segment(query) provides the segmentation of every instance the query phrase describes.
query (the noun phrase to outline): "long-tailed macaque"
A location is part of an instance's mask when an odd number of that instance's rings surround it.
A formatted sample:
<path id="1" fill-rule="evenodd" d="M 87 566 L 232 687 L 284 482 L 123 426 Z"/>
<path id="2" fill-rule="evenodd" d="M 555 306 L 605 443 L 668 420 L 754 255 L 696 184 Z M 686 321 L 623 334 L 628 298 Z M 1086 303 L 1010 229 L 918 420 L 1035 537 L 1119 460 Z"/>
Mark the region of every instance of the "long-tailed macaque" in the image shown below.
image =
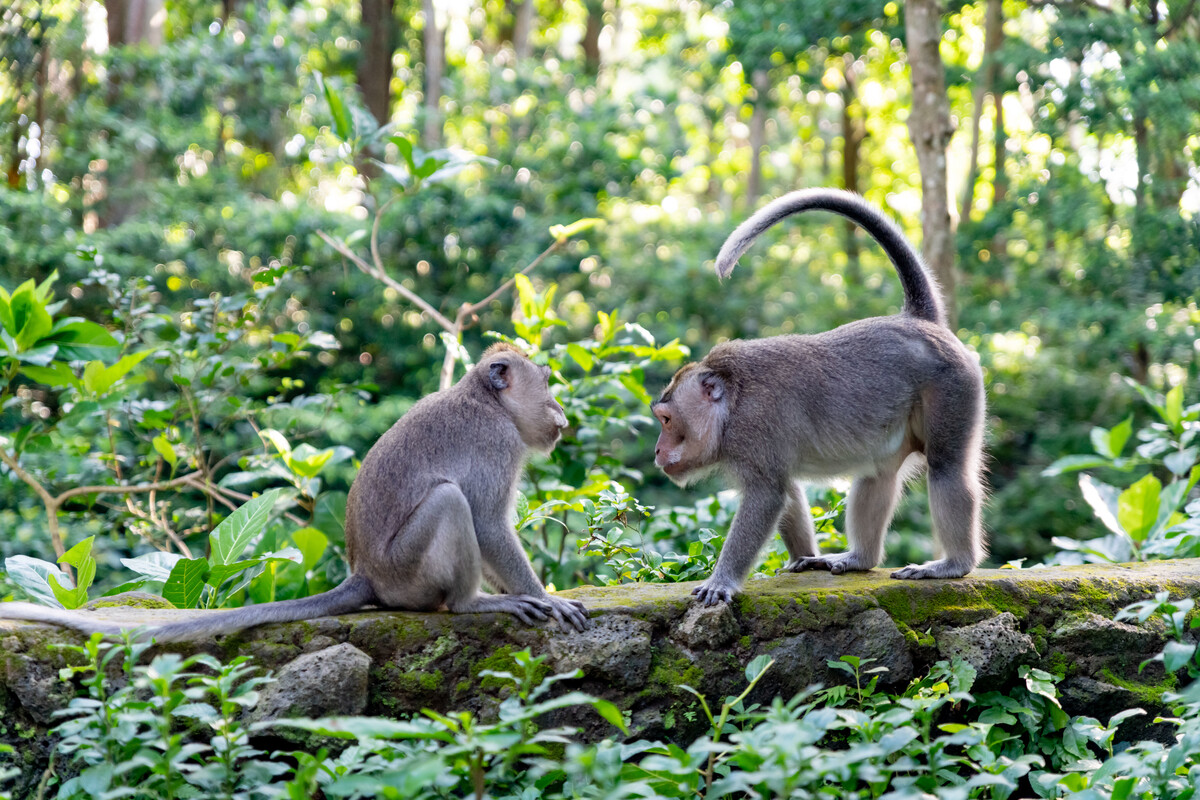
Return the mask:
<path id="1" fill-rule="evenodd" d="M 882 561 L 884 536 L 906 478 L 924 463 L 928 469 L 928 486 L 934 533 L 943 557 L 891 573 L 895 579 L 956 578 L 967 574 L 983 559 L 985 544 L 980 522 L 984 393 L 981 369 L 973 356 L 948 327 L 937 286 L 909 241 L 890 219 L 854 193 L 821 189 L 793 192 L 765 206 L 731 234 L 718 255 L 715 271 L 724 279 L 762 231 L 790 215 L 813 209 L 832 211 L 860 224 L 880 243 L 896 267 L 906 299 L 900 314 L 856 321 L 824 333 L 729 341 L 718 345 L 701 361 L 679 369 L 652 410 L 663 427 L 655 448 L 656 465 L 681 486 L 719 469 L 742 488 L 742 500 L 712 576 L 693 592 L 707 605 L 728 601 L 739 591 L 773 528 L 778 527 L 790 557 L 785 571 L 823 569 L 836 573 L 870 570 Z M 819 556 L 809 506 L 797 479 L 809 481 L 852 476 L 846 518 L 850 552 Z"/>
<path id="2" fill-rule="evenodd" d="M 585 629 L 588 615 L 581 602 L 549 595 L 537 577 L 515 533 L 512 520 L 519 476 L 528 453 L 552 451 L 568 421 L 548 387 L 550 368 L 535 365 L 513 346 L 497 344 L 453 387 L 422 399 L 374 444 L 364 459 L 347 498 L 346 539 L 351 576 L 336 588 L 313 597 L 256 605 L 148 629 L 141 636 L 163 642 L 207 638 L 266 623 L 304 620 L 356 611 L 368 605 L 397 610 L 510 613 L 529 625 L 553 617 L 564 628 Z M 83 614 L 26 603 L 0 603 L 0 618 L 50 622 L 89 632 L 116 633 L 126 626 L 96 621 Z M 479 588 L 483 579 L 500 594 L 482 594 Z"/>

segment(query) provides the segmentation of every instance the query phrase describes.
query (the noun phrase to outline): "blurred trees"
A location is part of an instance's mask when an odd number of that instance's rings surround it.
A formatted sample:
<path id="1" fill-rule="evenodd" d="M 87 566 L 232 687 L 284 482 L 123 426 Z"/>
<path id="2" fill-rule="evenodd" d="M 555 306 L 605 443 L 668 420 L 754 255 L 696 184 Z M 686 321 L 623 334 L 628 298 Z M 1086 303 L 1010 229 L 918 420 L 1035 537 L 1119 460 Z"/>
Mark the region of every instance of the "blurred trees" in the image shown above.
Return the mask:
<path id="1" fill-rule="evenodd" d="M 984 0 L 918 18 L 922 3 L 482 0 L 470 3 L 304 0 L 166 0 L 160 41 L 120 20 L 156 7 L 153 0 L 16 0 L 0 12 L 0 158 L 8 187 L 0 192 L 0 284 L 11 288 L 59 269 L 65 313 L 113 323 L 123 343 L 164 319 L 198 348 L 233 335 L 247 352 L 323 332 L 326 338 L 211 384 L 193 414 L 167 366 L 152 358 L 134 412 L 162 422 L 157 402 L 171 403 L 171 424 L 141 432 L 147 443 L 161 433 L 185 459 L 207 446 L 205 465 L 246 457 L 267 417 L 330 395 L 320 418 L 280 424 L 283 435 L 360 454 L 408 400 L 437 386 L 442 348 L 427 317 L 360 271 L 317 234 L 321 230 L 365 254 L 378 217 L 377 252 L 391 275 L 450 320 L 550 245 L 549 226 L 597 215 L 607 223 L 548 257 L 531 275 L 537 290 L 556 286 L 546 341 L 586 339 L 597 325 L 594 310 L 616 310 L 663 342 L 678 338 L 700 356 L 720 338 L 818 330 L 900 307 L 900 289 L 879 250 L 844 221 L 813 215 L 773 229 L 735 279 L 721 286 L 708 265 L 728 230 L 765 199 L 805 185 L 847 186 L 893 213 L 937 264 L 957 263 L 957 287 L 942 277 L 958 311 L 958 334 L 978 352 L 989 383 L 992 505 L 988 515 L 996 561 L 1045 553 L 1053 536 L 1087 535 L 1092 525 L 1072 483 L 1039 475 L 1057 457 L 1086 449 L 1090 429 L 1141 411 L 1122 376 L 1161 390 L 1197 379 L 1200 269 L 1200 18 L 1191 0 L 1110 5 Z M 684 499 L 651 469 L 647 421 L 592 445 L 625 468 L 626 488 L 653 503 Z M 62 394 L 20 376 L 0 417 L 0 436 L 21 428 L 30 413 L 61 415 Z M 36 539 L 35 500 L 5 472 L 0 523 L 19 531 L 17 543 Z M 456 157 L 456 171 L 413 193 L 404 152 L 489 156 L 494 165 Z M 488 329 L 512 333 L 512 301 L 497 297 L 463 335 L 467 351 L 477 352 Z M 102 457 L 81 448 L 69 468 L 96 477 L 141 456 L 119 449 Z M 315 78 L 317 72 L 344 98 L 349 147 Z M 897 530 L 928 530 L 922 500 L 907 505 Z M 655 392 L 675 365 L 646 365 L 645 389 Z M 911 558 L 922 537 L 894 537 L 892 559 Z M 197 498 L 194 513 L 170 530 L 187 530 L 207 518 L 209 500 Z M 236 295 L 251 311 L 223 310 L 217 328 L 208 316 Z M 342 487 L 353 471 L 345 464 L 322 477 Z M 155 328 L 152 340 L 165 359 L 175 346 Z M 910 29 L 920 21 L 929 32 L 919 52 Z M 921 172 L 943 174 L 941 186 L 923 185 Z M 85 525 L 71 523 L 67 544 L 83 537 Z M 921 98 L 940 102 L 923 121 Z"/>

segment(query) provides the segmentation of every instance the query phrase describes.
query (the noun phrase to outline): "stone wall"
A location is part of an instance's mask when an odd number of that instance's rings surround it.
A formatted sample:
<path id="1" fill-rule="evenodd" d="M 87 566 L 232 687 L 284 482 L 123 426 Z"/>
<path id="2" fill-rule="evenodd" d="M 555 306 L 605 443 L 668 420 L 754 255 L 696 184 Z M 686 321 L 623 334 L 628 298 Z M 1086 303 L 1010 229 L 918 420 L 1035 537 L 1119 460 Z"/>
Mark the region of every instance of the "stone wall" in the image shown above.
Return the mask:
<path id="1" fill-rule="evenodd" d="M 791 694 L 811 684 L 843 682 L 848 676 L 825 665 L 843 654 L 875 659 L 873 666 L 886 666 L 880 686 L 897 690 L 940 658 L 963 657 L 979 669 L 976 691 L 1005 688 L 1015 680 L 1017 667 L 1025 663 L 1062 675 L 1065 709 L 1102 718 L 1133 705 L 1155 711 L 1162 692 L 1176 680 L 1156 662 L 1139 673 L 1138 664 L 1159 652 L 1165 641 L 1161 624 L 1132 625 L 1112 620 L 1118 608 L 1161 592 L 1200 599 L 1200 559 L 1140 565 L 1013 570 L 981 570 L 962 580 L 912 582 L 891 580 L 884 569 L 845 577 L 813 572 L 751 581 L 732 605 L 701 609 L 690 601 L 691 584 L 592 587 L 567 592 L 592 609 L 592 626 L 584 633 L 564 633 L 553 627 L 528 628 L 506 615 L 417 614 L 370 611 L 301 623 L 264 626 L 216 641 L 171 647 L 182 653 L 204 651 L 223 659 L 248 654 L 279 679 L 255 711 L 258 718 L 292 715 L 359 714 L 402 716 L 424 709 L 472 709 L 486 715 L 498 700 L 482 670 L 509 668 L 511 652 L 528 647 L 557 671 L 582 669 L 582 678 L 558 685 L 608 698 L 630 713 L 634 737 L 688 739 L 695 698 L 677 688 L 684 683 L 716 698 L 742 690 L 744 665 L 761 653 L 777 660 L 752 699 Z M 29 769 L 43 763 L 53 710 L 65 704 L 72 690 L 57 677 L 69 657 L 51 644 L 82 641 L 80 635 L 52 627 L 0 621 L 0 741 L 16 746 Z M 120 606 L 90 609 L 95 616 L 147 625 L 206 612 Z M 568 710 L 552 723 L 580 725 L 585 736 L 604 736 L 612 731 L 593 714 Z M 1130 736 L 1154 735 L 1143 720 L 1142 729 L 1125 731 Z"/>

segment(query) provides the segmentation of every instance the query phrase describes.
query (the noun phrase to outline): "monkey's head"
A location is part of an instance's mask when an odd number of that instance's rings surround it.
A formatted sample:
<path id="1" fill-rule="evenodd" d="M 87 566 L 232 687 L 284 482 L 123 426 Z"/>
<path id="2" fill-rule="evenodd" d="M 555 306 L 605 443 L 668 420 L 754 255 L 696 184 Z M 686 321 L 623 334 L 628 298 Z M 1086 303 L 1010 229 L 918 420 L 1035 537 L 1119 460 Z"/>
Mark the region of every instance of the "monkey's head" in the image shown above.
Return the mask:
<path id="1" fill-rule="evenodd" d="M 516 426 L 525 445 L 540 452 L 547 453 L 553 449 L 567 423 L 564 410 L 549 390 L 550 367 L 536 365 L 515 347 L 504 343 L 498 343 L 490 347 L 482 356 L 476 368 Z"/>
<path id="2" fill-rule="evenodd" d="M 717 467 L 720 461 L 720 448 L 729 405 L 726 379 L 702 364 L 687 364 L 677 372 L 652 409 L 662 428 L 655 447 L 655 464 L 674 482 L 682 486 L 704 477 Z"/>

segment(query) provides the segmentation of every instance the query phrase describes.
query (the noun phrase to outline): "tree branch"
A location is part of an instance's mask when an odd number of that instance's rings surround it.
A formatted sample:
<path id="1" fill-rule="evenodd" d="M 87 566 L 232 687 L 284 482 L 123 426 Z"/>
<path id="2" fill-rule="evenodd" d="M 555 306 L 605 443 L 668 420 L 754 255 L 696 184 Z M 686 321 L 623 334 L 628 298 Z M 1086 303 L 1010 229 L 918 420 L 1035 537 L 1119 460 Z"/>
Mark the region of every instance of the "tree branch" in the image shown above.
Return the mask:
<path id="1" fill-rule="evenodd" d="M 456 330 L 455 324 L 421 297 L 391 277 L 374 269 L 371 265 L 356 254 L 343 243 L 336 240 L 323 231 L 318 229 L 317 234 L 328 244 L 344 256 L 349 259 L 364 273 L 379 280 L 395 290 L 429 316 L 441 327 L 448 332 L 454 334 Z"/>

